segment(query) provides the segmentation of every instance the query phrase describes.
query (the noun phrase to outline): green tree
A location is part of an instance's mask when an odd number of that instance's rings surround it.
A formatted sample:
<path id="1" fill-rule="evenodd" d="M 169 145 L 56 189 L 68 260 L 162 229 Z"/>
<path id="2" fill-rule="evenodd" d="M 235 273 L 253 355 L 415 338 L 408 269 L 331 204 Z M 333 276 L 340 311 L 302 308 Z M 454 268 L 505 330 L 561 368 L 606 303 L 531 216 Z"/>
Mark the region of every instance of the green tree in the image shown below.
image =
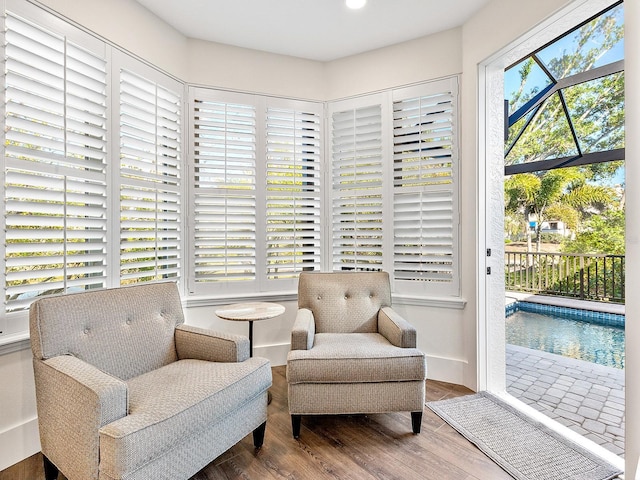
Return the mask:
<path id="1" fill-rule="evenodd" d="M 617 4 L 599 16 L 560 37 L 507 70 L 504 76 L 510 125 L 505 145 L 505 170 L 532 172 L 513 175 L 504 181 L 506 219 L 520 216 L 528 242 L 528 251 L 532 252 L 532 234 L 536 241 L 536 251 L 540 251 L 542 224 L 551 221 L 561 221 L 577 236 L 572 240 L 563 239 L 562 250 L 569 253 L 605 253 L 580 261 L 588 278 L 588 290 L 599 291 L 601 298 L 624 299 L 624 258 L 609 256 L 624 253 L 624 193 L 605 185 L 624 163 L 624 99 L 623 42 L 624 28 L 623 5 Z M 527 255 L 527 271 L 532 275 L 539 273 L 542 280 L 542 261 L 533 255 Z M 566 272 L 564 281 L 573 277 L 577 272 Z M 529 227 L 529 220 L 536 222 L 534 232 Z M 505 222 L 505 228 L 513 229 L 513 222 Z M 588 161 L 599 162 L 585 166 Z"/>
<path id="2" fill-rule="evenodd" d="M 575 239 L 563 242 L 562 251 L 569 253 L 625 255 L 625 211 L 621 209 L 619 210 L 609 210 L 600 215 L 595 215 L 583 224 L 581 230 L 576 235 Z"/>
<path id="3" fill-rule="evenodd" d="M 546 99 L 539 109 L 534 108 L 518 120 L 509 130 L 509 137 L 506 143 L 507 153 L 505 160 L 506 165 L 526 163 L 555 158 L 571 158 L 583 154 L 624 148 L 624 72 L 613 73 L 586 81 L 580 79 L 579 75 L 607 63 L 604 57 L 614 50 L 620 50 L 624 33 L 622 17 L 622 6 L 617 6 L 608 12 L 592 20 L 548 48 L 531 56 L 508 71 L 508 77 L 516 83 L 509 83 L 507 95 L 510 115 L 539 94 L 542 87 L 562 80 L 569 84 Z M 607 165 L 597 167 L 605 173 L 610 169 Z M 544 64 L 545 73 L 537 63 Z"/>
<path id="4" fill-rule="evenodd" d="M 542 224 L 551 220 L 564 222 L 569 228 L 576 229 L 580 220 L 594 210 L 598 212 L 613 206 L 615 197 L 613 189 L 587 182 L 592 176 L 587 168 L 572 167 L 541 172 L 520 174 L 509 177 L 505 182 L 505 190 L 506 212 L 523 215 L 526 226 L 531 219 L 536 221 L 535 233 L 536 241 L 536 252 L 540 251 L 541 234 Z M 529 251 L 531 251 L 530 236 L 528 236 Z"/>

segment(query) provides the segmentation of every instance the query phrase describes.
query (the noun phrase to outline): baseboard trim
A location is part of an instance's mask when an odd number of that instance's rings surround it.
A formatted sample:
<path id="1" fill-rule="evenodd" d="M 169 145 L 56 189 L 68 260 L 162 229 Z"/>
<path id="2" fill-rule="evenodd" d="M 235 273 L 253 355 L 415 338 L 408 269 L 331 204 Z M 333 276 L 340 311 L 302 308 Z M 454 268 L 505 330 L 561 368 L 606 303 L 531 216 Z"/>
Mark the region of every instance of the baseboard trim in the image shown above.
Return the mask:
<path id="1" fill-rule="evenodd" d="M 39 437 L 37 417 L 20 424 L 0 433 L 0 471 L 5 469 L 39 452 L 41 449 Z"/>
<path id="2" fill-rule="evenodd" d="M 427 355 L 427 370 L 429 379 L 460 385 L 464 385 L 464 371 L 467 365 L 467 361 L 458 359 L 454 359 Z"/>
<path id="3" fill-rule="evenodd" d="M 269 359 L 272 367 L 286 365 L 287 355 L 290 349 L 290 343 L 266 345 L 254 345 L 254 355 L 257 356 Z"/>

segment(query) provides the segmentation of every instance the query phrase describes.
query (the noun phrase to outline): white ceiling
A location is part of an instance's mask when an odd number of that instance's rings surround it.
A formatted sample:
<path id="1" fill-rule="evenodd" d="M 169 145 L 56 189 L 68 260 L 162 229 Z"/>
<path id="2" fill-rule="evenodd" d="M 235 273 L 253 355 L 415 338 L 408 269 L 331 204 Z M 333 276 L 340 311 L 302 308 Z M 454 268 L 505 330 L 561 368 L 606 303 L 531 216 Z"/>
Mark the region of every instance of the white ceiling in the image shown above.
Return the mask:
<path id="1" fill-rule="evenodd" d="M 491 0 L 369 0 L 361 10 L 349 10 L 343 0 L 136 0 L 142 5 L 166 22 L 188 37 L 320 61 L 328 61 L 398 43 L 460 26 Z"/>

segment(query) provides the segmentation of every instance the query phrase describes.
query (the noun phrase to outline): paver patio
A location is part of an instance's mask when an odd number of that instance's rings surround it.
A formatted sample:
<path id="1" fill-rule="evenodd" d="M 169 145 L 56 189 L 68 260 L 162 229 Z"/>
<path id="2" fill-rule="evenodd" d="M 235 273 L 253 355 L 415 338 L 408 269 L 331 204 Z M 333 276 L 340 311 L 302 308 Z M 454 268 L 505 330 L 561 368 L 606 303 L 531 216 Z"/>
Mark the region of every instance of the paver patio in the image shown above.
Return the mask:
<path id="1" fill-rule="evenodd" d="M 506 350 L 507 378 L 507 392 L 541 412 L 619 456 L 624 457 L 625 399 L 624 374 L 623 370 L 527 348 L 507 344 Z"/>

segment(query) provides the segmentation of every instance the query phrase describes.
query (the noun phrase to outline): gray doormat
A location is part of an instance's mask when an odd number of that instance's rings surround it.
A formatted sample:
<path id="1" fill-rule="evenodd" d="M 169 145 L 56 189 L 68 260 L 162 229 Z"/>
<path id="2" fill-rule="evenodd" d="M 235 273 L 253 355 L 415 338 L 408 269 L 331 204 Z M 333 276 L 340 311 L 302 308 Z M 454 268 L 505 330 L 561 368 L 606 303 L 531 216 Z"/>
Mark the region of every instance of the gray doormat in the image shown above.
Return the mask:
<path id="1" fill-rule="evenodd" d="M 611 480 L 623 472 L 579 445 L 566 439 L 546 426 L 528 417 L 496 396 L 486 392 L 428 403 L 426 405 L 517 480 Z"/>

